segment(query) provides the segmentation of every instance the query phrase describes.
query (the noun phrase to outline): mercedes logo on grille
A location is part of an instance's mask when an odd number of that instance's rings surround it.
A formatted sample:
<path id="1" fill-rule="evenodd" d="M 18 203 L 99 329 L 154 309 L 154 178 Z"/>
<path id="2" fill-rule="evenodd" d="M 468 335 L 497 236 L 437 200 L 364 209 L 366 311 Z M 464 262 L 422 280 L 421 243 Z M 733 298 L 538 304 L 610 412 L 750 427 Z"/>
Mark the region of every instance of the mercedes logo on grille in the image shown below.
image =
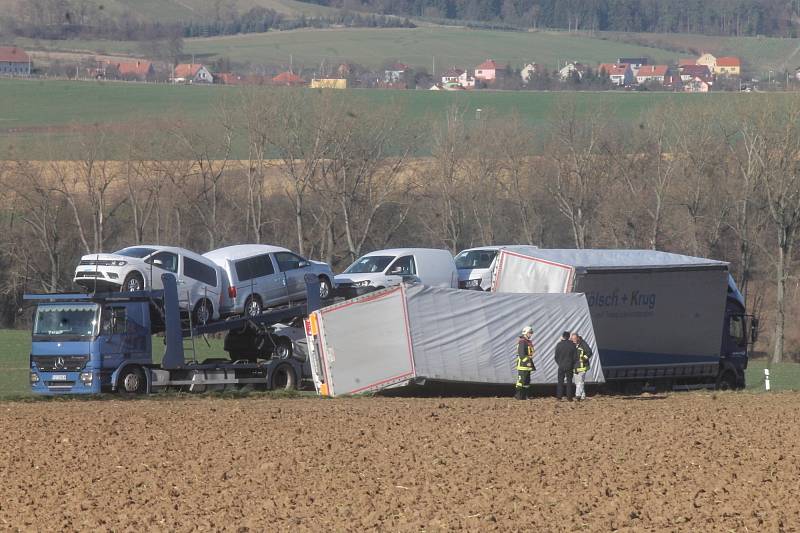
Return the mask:
<path id="1" fill-rule="evenodd" d="M 63 357 L 58 357 L 55 362 L 55 368 L 58 369 L 64 369 L 65 365 L 65 362 Z"/>

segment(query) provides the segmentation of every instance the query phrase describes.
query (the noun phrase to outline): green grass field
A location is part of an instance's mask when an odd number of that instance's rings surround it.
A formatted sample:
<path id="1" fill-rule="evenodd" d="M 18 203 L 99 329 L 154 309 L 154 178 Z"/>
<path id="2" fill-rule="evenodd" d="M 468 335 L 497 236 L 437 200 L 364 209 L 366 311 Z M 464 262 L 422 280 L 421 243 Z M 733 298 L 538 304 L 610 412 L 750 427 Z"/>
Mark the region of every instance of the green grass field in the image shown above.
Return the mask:
<path id="1" fill-rule="evenodd" d="M 317 67 L 324 60 L 327 64 L 350 61 L 371 67 L 378 67 L 387 60 L 398 60 L 413 66 L 432 70 L 435 58 L 438 73 L 450 67 L 471 68 L 488 58 L 520 67 L 531 60 L 552 68 L 565 61 L 580 61 L 595 65 L 600 62 L 614 62 L 618 57 L 647 55 L 658 61 L 670 61 L 678 58 L 674 52 L 562 32 L 509 32 L 446 27 L 420 27 L 411 29 L 371 29 L 363 28 L 289 31 L 207 38 L 188 39 L 185 43 L 185 52 L 200 56 L 227 57 L 236 62 L 288 64 L 290 54 L 296 66 Z"/>
<path id="2" fill-rule="evenodd" d="M 29 373 L 30 332 L 26 330 L 0 330 L 0 399 L 9 399 L 30 396 Z M 800 391 L 800 364 L 792 363 L 770 364 L 765 359 L 750 361 L 746 375 L 748 392 L 764 392 L 764 368 L 771 368 L 771 390 L 775 392 L 788 391 Z M 196 339 L 197 359 L 224 356 L 221 339 L 210 339 L 210 347 L 201 339 Z M 160 350 L 161 338 L 154 338 L 154 350 Z"/>
<path id="3" fill-rule="evenodd" d="M 131 131 L 163 131 L 164 124 L 179 120 L 189 122 L 213 118 L 214 108 L 221 100 L 233 103 L 240 97 L 242 89 L 222 86 L 185 86 L 104 82 L 79 82 L 0 79 L 0 157 L 16 156 L 49 159 L 68 159 L 64 140 L 74 134 L 67 131 L 70 126 L 88 127 L 95 124 L 109 126 L 108 136 L 121 142 L 129 137 Z M 366 108 L 396 103 L 404 107 L 404 116 L 413 124 L 425 127 L 426 121 L 439 119 L 453 104 L 461 107 L 469 118 L 478 109 L 483 109 L 483 116 L 516 114 L 525 122 L 533 126 L 544 126 L 549 121 L 558 102 L 570 99 L 587 112 L 601 110 L 615 122 L 634 122 L 661 102 L 677 101 L 686 112 L 711 101 L 724 102 L 735 109 L 737 103 L 765 96 L 757 94 L 720 93 L 712 94 L 639 93 L 623 92 L 579 93 L 515 91 L 434 92 L 428 91 L 365 90 L 349 90 L 342 93 L 345 97 L 358 98 Z M 236 156 L 245 156 L 244 146 L 239 144 Z M 776 98 L 791 98 L 788 93 Z"/>

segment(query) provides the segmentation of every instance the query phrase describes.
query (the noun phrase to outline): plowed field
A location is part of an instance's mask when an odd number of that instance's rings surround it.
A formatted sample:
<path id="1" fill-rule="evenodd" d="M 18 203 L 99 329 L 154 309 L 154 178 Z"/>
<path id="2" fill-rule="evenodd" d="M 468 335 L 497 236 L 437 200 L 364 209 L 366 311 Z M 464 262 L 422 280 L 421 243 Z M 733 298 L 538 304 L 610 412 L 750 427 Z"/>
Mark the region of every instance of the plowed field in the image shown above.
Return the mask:
<path id="1" fill-rule="evenodd" d="M 627 398 L 593 398 L 583 404 L 559 403 L 549 398 L 520 402 L 503 398 L 437 398 L 273 399 L 169 398 L 134 401 L 0 403 L 0 528 L 31 530 L 334 530 L 517 530 L 540 531 L 797 531 L 800 526 L 800 396 L 793 394 L 684 394 Z"/>

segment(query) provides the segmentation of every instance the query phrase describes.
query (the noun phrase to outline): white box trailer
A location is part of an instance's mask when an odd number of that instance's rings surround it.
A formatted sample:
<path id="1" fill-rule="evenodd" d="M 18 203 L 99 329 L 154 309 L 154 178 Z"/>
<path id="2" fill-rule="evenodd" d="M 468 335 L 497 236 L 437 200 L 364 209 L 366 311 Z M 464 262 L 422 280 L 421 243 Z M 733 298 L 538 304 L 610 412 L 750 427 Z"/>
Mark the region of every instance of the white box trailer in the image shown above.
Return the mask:
<path id="1" fill-rule="evenodd" d="M 650 381 L 662 379 L 678 382 L 706 382 L 722 379 L 731 387 L 744 386 L 744 369 L 747 363 L 747 341 L 744 303 L 728 272 L 728 263 L 707 259 L 647 250 L 598 250 L 538 249 L 523 254 L 506 250 L 501 250 L 492 287 L 493 293 L 584 293 L 591 312 L 604 373 L 606 380 Z"/>
<path id="2" fill-rule="evenodd" d="M 587 301 L 582 294 L 498 294 L 404 284 L 321 309 L 310 316 L 307 329 L 313 377 L 316 388 L 321 395 L 332 396 L 361 393 L 426 381 L 514 385 L 517 373 L 515 369 L 517 340 L 524 326 L 530 325 L 534 328 L 535 364 L 537 369 L 532 375 L 532 384 L 551 384 L 556 382 L 556 367 L 553 357 L 555 346 L 564 330 L 579 331 L 596 354 L 595 339 Z M 597 355 L 593 355 L 587 383 L 603 383 L 603 376 Z"/>

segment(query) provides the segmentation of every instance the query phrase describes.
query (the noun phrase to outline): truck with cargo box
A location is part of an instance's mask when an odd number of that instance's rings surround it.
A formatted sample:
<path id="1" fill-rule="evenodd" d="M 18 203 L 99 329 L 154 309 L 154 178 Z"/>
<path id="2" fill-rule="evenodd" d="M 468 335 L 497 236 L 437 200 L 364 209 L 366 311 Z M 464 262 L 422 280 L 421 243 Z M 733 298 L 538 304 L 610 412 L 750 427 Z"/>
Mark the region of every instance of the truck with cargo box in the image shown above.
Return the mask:
<path id="1" fill-rule="evenodd" d="M 757 319 L 746 314 L 744 301 L 731 276 L 726 262 L 649 250 L 537 249 L 521 253 L 501 249 L 492 287 L 493 293 L 585 293 L 595 330 L 600 359 L 607 383 L 632 386 L 654 383 L 682 386 L 712 383 L 723 388 L 742 388 L 748 359 L 748 332 L 753 341 L 757 331 Z"/>

